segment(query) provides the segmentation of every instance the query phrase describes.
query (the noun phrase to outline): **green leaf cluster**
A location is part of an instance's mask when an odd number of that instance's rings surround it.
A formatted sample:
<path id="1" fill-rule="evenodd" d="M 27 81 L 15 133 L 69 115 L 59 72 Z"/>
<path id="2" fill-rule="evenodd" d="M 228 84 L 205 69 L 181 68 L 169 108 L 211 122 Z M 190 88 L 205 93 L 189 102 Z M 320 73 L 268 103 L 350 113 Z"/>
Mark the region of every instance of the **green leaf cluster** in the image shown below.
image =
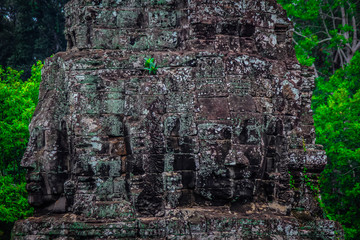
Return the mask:
<path id="1" fill-rule="evenodd" d="M 149 71 L 149 75 L 150 74 L 156 75 L 158 67 L 157 69 L 157 67 L 155 61 L 154 63 L 154 58 L 150 58 L 146 59 L 145 57 L 144 69 Z"/>
<path id="2" fill-rule="evenodd" d="M 318 46 L 319 41 L 318 36 L 314 30 L 310 25 L 302 23 L 314 21 L 318 19 L 320 8 L 320 0 L 307 0 L 309 1 L 301 0 L 277 0 L 287 12 L 288 17 L 295 22 L 295 28 L 298 33 L 294 35 L 295 46 L 295 50 L 297 58 L 302 65 L 308 66 L 312 66 L 315 62 L 316 59 L 313 53 L 314 49 Z M 297 36 L 301 34 L 301 37 Z"/>
<path id="3" fill-rule="evenodd" d="M 360 31 L 358 30 L 360 19 L 360 4 L 355 0 L 277 0 L 287 12 L 288 17 L 294 22 L 294 38 L 296 55 L 301 64 L 309 66 L 315 66 L 316 71 L 319 76 L 326 78 L 333 74 L 338 69 L 348 64 L 356 52 L 360 50 Z"/>
<path id="4" fill-rule="evenodd" d="M 27 198 L 27 193 L 25 188 L 26 182 L 24 181 L 19 184 L 17 184 L 12 176 L 8 175 L 9 176 L 0 176 L 0 221 L 5 222 L 14 222 L 19 219 L 25 218 L 31 216 L 33 213 L 33 208 L 30 207 Z"/>
<path id="5" fill-rule="evenodd" d="M 287 15 L 306 20 L 313 20 L 317 18 L 319 14 L 319 6 L 321 2 L 321 0 L 305 0 L 307 1 L 301 0 L 278 0 L 278 1 L 287 12 Z"/>
<path id="6" fill-rule="evenodd" d="M 17 71 L 9 67 L 7 68 L 0 67 L 0 165 L 0 234 L 9 234 L 12 223 L 19 219 L 27 217 L 32 215 L 33 210 L 28 203 L 24 170 L 20 166 L 20 162 L 28 141 L 29 135 L 28 126 L 38 101 L 39 86 L 41 79 L 41 70 L 43 66 L 42 62 L 38 61 L 32 68 L 32 73 L 30 78 L 26 81 L 22 80 L 23 71 Z"/>
<path id="7" fill-rule="evenodd" d="M 29 136 L 28 126 L 30 122 L 38 100 L 39 85 L 41 80 L 41 68 L 44 66 L 40 60 L 32 68 L 32 75 L 27 81 L 23 81 L 21 78 L 22 71 L 17 71 L 10 68 L 3 69 L 0 65 L 0 152 L 2 153 L 0 156 L 0 169 L 3 176 L 7 174 L 6 170 L 9 165 L 14 165 L 14 170 L 18 169 L 19 164 L 27 143 Z"/>
<path id="8" fill-rule="evenodd" d="M 360 239 L 360 123 L 360 33 L 359 29 L 360 15 L 360 3 L 355 0 L 277 0 L 287 12 L 288 16 L 294 23 L 294 41 L 296 54 L 300 64 L 315 67 L 315 72 L 318 76 L 315 80 L 316 87 L 313 93 L 312 105 L 318 144 L 322 144 L 327 152 L 328 164 L 321 176 L 320 181 L 321 196 L 320 203 L 329 218 L 341 223 L 345 231 L 346 239 Z"/>
<path id="9" fill-rule="evenodd" d="M 310 29 L 305 29 L 304 31 L 305 37 L 299 41 L 298 40 L 298 44 L 295 45 L 295 50 L 297 58 L 298 59 L 300 64 L 303 65 L 307 66 L 311 66 L 315 63 L 316 58 L 312 56 L 312 50 L 317 46 L 318 42 L 318 38 L 316 35 L 312 34 Z"/>
<path id="10" fill-rule="evenodd" d="M 341 223 L 345 231 L 347 239 L 360 239 L 360 132 L 360 52 L 358 52 L 344 69 L 337 70 L 335 74 L 331 76 L 329 81 L 324 81 L 318 80 L 317 84 L 321 90 L 321 96 L 314 96 L 317 106 L 314 118 L 317 137 L 317 143 L 322 144 L 327 152 L 328 160 L 328 164 L 321 177 L 321 193 L 327 215 L 332 219 Z"/>

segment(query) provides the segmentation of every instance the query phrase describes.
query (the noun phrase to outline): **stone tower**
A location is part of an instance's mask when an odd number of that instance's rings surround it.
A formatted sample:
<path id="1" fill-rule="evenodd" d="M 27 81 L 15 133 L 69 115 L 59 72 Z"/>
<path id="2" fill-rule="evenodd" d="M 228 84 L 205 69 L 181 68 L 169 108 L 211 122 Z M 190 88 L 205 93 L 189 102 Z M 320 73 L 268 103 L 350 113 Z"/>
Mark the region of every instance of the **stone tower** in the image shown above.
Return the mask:
<path id="1" fill-rule="evenodd" d="M 334 239 L 341 230 L 334 222 L 322 219 L 322 212 L 317 203 L 318 192 L 311 190 L 311 186 L 317 186 L 317 177 L 326 164 L 326 156 L 321 146 L 315 144 L 315 136 L 310 104 L 314 81 L 312 69 L 301 67 L 297 62 L 292 44 L 291 23 L 275 0 L 82 0 L 71 0 L 66 7 L 66 35 L 68 43 L 68 50 L 47 59 L 43 71 L 38 105 L 30 126 L 31 137 L 21 165 L 28 169 L 27 186 L 30 202 L 35 209 L 35 216 L 16 223 L 13 233 L 15 239 L 149 239 Z M 146 58 L 154 58 L 159 70 L 155 75 L 143 69 Z"/>

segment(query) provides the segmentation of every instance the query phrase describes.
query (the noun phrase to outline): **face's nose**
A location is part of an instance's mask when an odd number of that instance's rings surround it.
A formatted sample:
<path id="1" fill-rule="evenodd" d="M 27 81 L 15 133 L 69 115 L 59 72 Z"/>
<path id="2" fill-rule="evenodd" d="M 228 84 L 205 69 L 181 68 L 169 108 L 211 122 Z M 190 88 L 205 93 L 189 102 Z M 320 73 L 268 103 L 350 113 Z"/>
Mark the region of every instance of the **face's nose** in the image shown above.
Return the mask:
<path id="1" fill-rule="evenodd" d="M 30 171 L 34 170 L 35 169 L 37 165 L 35 156 L 34 155 L 33 146 L 28 146 L 28 147 L 25 153 L 24 154 L 20 164 L 20 166 L 29 170 Z"/>
<path id="2" fill-rule="evenodd" d="M 33 129 L 31 130 L 30 131 L 30 138 L 25 152 L 21 161 L 20 166 L 25 168 L 31 171 L 37 168 L 38 165 L 37 154 L 44 146 L 45 144 L 45 132 L 42 126 L 40 125 L 34 125 L 37 127 L 33 127 L 34 123 L 32 122 L 30 125 L 29 129 Z"/>

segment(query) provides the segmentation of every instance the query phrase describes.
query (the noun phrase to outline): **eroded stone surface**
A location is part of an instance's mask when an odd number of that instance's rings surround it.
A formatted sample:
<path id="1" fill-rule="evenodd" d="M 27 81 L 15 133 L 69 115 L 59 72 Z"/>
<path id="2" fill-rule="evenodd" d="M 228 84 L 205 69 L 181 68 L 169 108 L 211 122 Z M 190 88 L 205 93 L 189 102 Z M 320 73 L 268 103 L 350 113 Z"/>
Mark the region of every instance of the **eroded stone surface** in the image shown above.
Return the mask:
<path id="1" fill-rule="evenodd" d="M 235 213 L 231 213 L 225 208 L 214 207 L 208 208 L 193 208 L 174 209 L 169 216 L 161 217 L 129 217 L 127 220 L 110 222 L 104 220 L 86 219 L 74 214 L 68 214 L 56 216 L 37 218 L 31 218 L 22 221 L 14 227 L 17 233 L 17 239 L 64 239 L 68 240 L 83 239 L 199 239 L 227 239 L 231 240 L 240 239 L 289 239 L 298 240 L 329 239 L 337 237 L 341 238 L 341 232 L 337 235 L 333 233 L 339 230 L 339 225 L 331 221 L 318 219 L 310 221 L 306 220 L 298 221 L 300 220 L 287 216 L 265 216 L 240 217 Z M 25 236 L 30 231 L 33 235 Z"/>
<path id="2" fill-rule="evenodd" d="M 75 239 L 136 238 L 255 239 L 309 239 L 313 236 L 333 239 L 341 229 L 332 222 L 321 220 L 322 214 L 309 183 L 317 185 L 317 177 L 326 164 L 326 154 L 316 143 L 310 103 L 314 81 L 312 69 L 301 67 L 296 60 L 292 44 L 291 26 L 283 10 L 272 0 L 237 1 L 147 0 L 71 0 L 66 7 L 66 34 L 68 41 L 68 50 L 46 60 L 38 105 L 30 126 L 31 138 L 21 165 L 29 169 L 28 180 L 29 201 L 36 209 L 37 216 L 17 223 L 14 229 L 14 239 Z M 157 75 L 150 75 L 143 68 L 144 58 L 154 57 L 159 67 Z M 304 179 L 305 174 L 309 177 L 308 183 Z"/>

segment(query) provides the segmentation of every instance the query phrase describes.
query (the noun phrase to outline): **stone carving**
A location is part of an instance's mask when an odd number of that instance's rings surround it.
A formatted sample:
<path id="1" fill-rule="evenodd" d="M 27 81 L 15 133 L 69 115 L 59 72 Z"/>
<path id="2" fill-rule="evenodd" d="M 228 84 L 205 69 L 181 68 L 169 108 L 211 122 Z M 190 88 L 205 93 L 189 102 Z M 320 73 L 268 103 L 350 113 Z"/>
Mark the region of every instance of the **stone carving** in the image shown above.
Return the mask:
<path id="1" fill-rule="evenodd" d="M 22 164 L 28 171 L 29 200 L 36 210 L 36 217 L 18 222 L 14 229 L 15 239 L 77 239 L 81 237 L 88 239 L 123 238 L 201 238 L 216 237 L 234 239 L 262 238 L 291 236 L 294 240 L 318 237 L 334 238 L 339 227 L 331 221 L 321 220 L 322 214 L 313 193 L 302 179 L 305 173 L 315 185 L 316 178 L 326 164 L 326 154 L 316 143 L 310 104 L 314 81 L 312 69 L 301 67 L 296 60 L 292 44 L 291 25 L 282 9 L 272 0 L 240 1 L 130 0 L 71 0 L 66 7 L 66 35 L 68 42 L 68 50 L 48 59 L 44 67 L 38 105 L 30 126 L 31 137 Z M 157 75 L 150 75 L 143 69 L 144 59 L 153 56 L 159 67 Z M 299 224 L 307 224 L 309 230 L 299 230 Z M 253 224 L 258 229 L 247 230 Z M 290 178 L 295 182 L 290 186 Z"/>

